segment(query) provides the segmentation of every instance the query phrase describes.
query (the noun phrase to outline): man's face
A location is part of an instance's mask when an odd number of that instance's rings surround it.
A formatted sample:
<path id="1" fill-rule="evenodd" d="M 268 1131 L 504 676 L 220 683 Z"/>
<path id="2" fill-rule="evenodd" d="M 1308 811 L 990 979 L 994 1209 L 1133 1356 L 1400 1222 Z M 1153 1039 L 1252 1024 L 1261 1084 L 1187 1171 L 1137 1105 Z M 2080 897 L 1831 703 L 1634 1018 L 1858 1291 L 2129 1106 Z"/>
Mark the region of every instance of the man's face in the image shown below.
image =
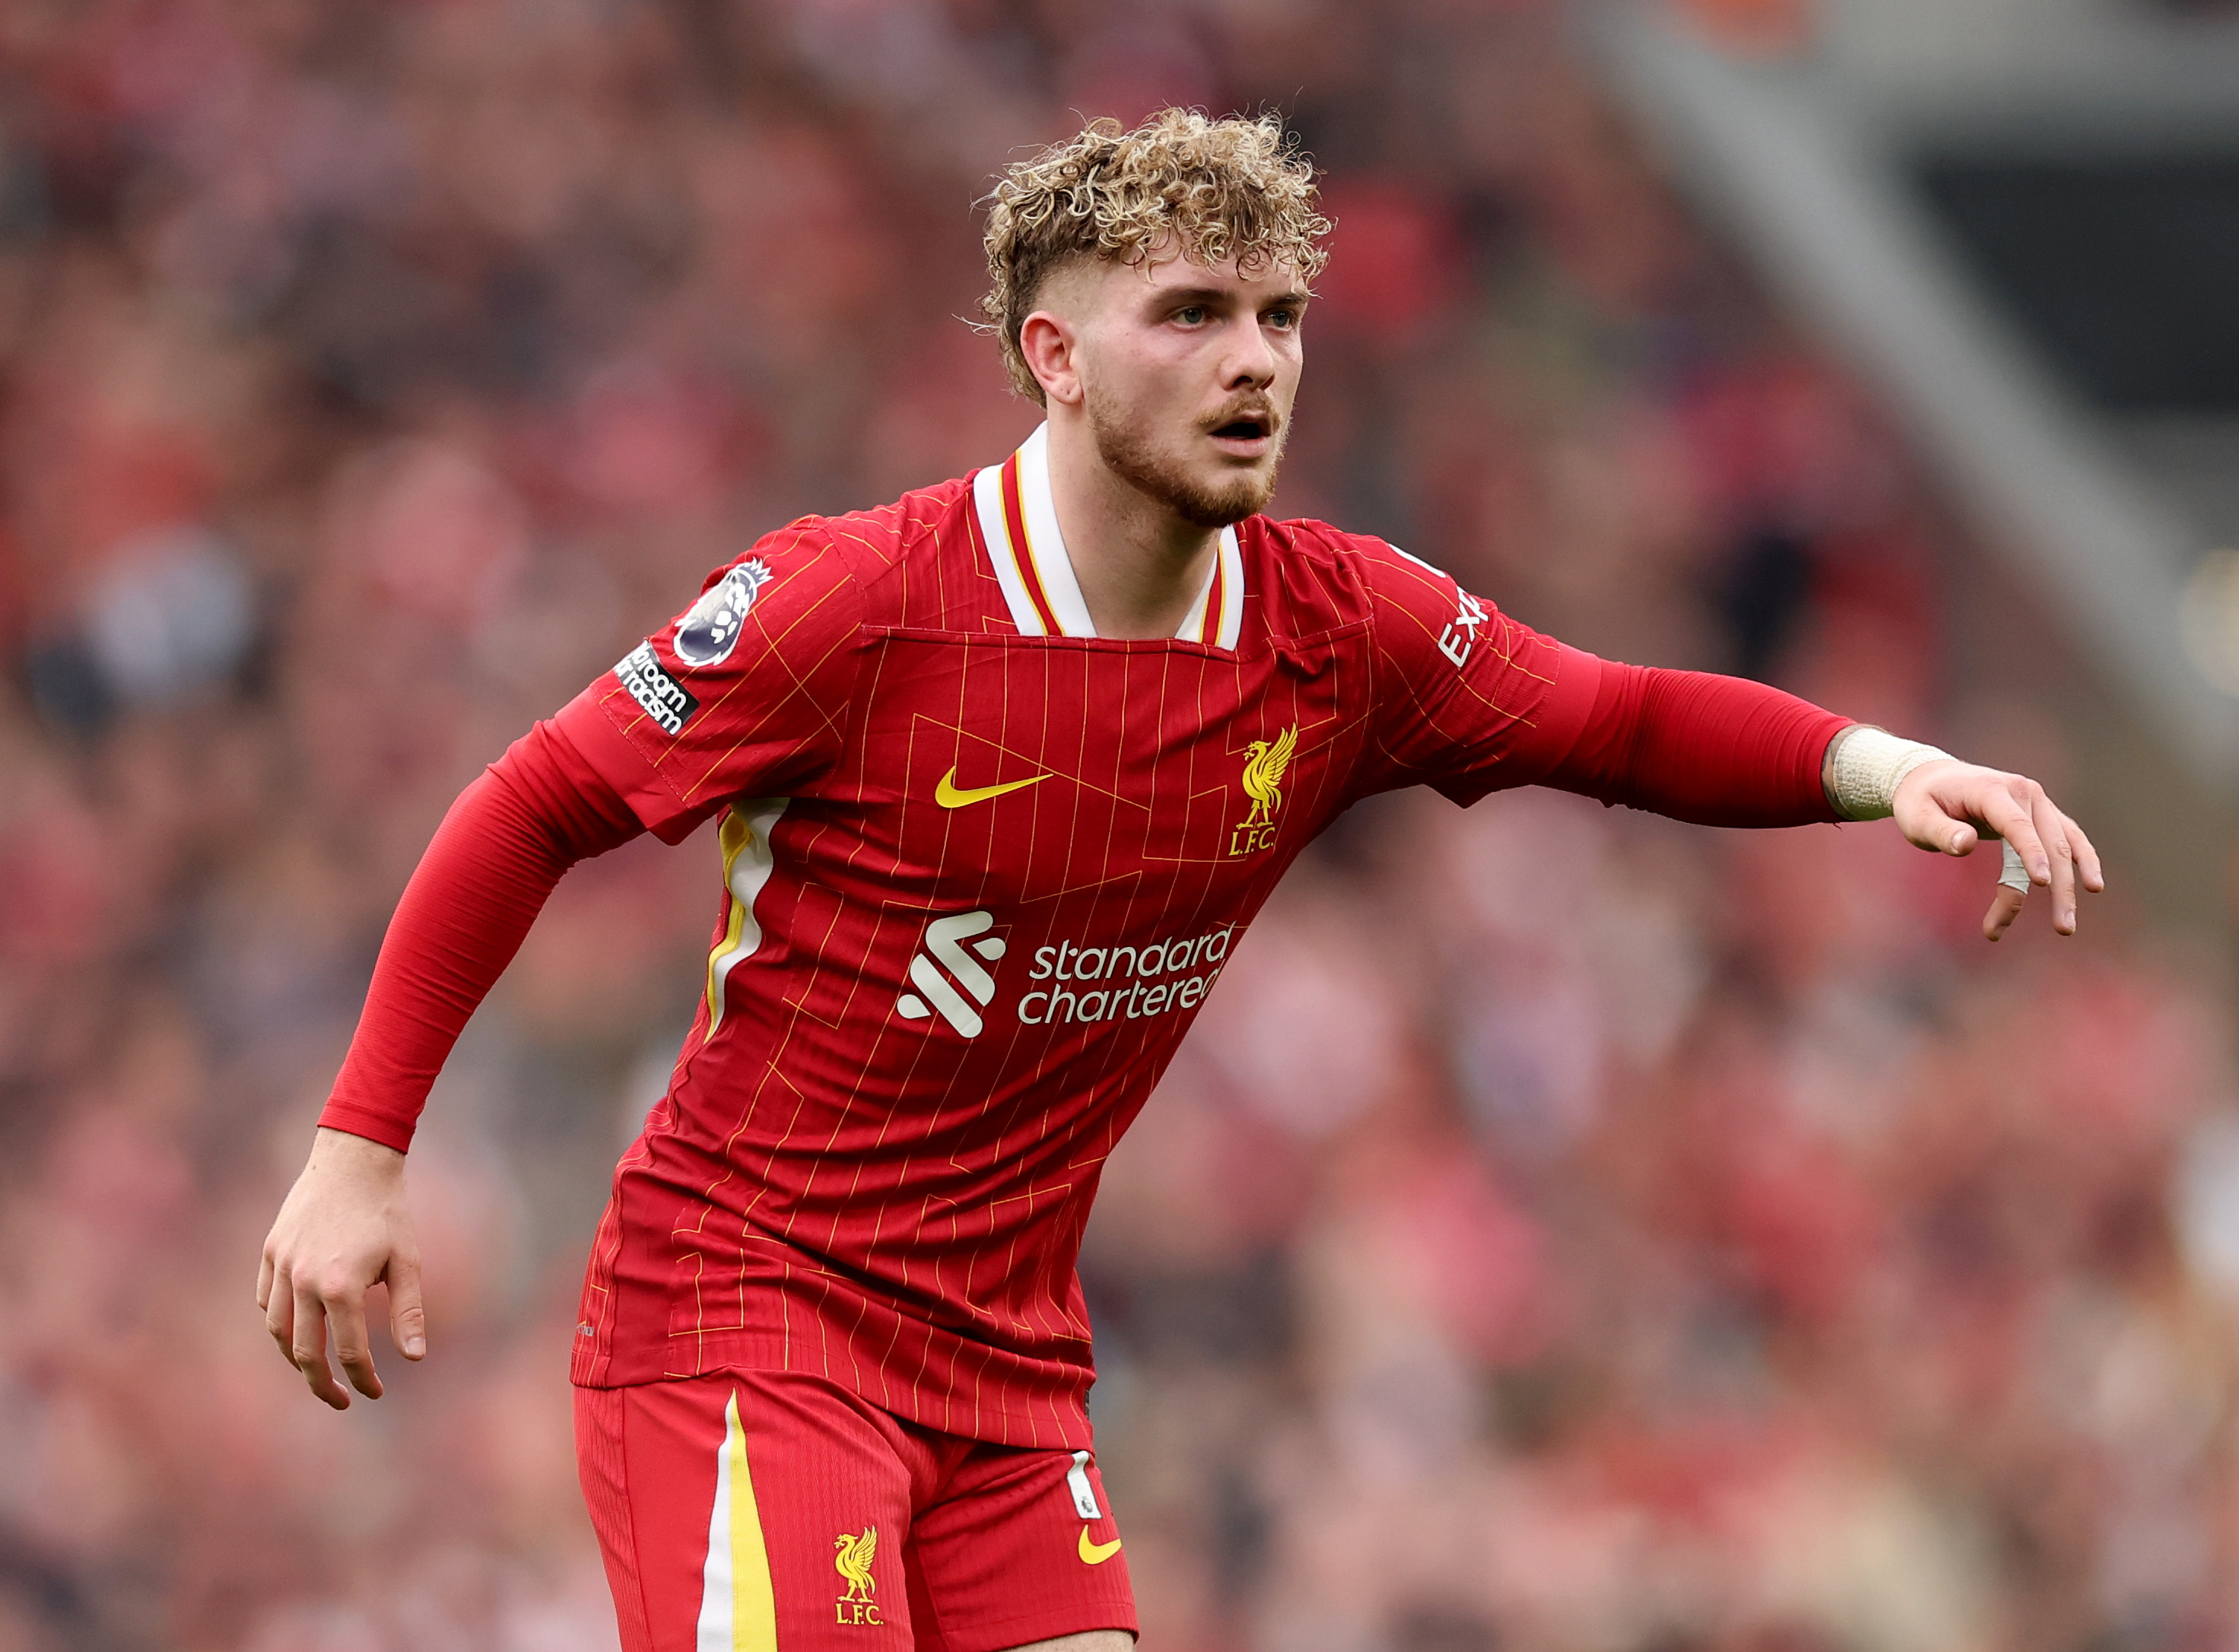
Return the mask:
<path id="1" fill-rule="evenodd" d="M 1113 471 L 1195 526 L 1227 526 L 1263 509 L 1272 495 L 1302 364 L 1300 326 L 1307 300 L 1304 284 L 1286 264 L 1240 275 L 1233 260 L 1211 268 L 1171 255 L 1136 266 L 1099 263 L 1061 273 L 1057 297 L 1074 320 L 1080 343 L 1076 358 L 1084 403 L 1100 456 Z"/>

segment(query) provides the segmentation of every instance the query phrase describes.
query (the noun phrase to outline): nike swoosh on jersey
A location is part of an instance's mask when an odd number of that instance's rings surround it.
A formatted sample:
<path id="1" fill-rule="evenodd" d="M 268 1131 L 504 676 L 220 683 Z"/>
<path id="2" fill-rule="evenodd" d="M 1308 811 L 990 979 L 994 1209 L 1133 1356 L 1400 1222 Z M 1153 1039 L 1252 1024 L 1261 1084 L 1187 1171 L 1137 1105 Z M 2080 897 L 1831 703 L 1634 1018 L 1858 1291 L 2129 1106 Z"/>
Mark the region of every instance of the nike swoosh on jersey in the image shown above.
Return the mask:
<path id="1" fill-rule="evenodd" d="M 1100 1564 L 1106 1561 L 1122 1548 L 1122 1541 L 1116 1538 L 1106 1543 L 1092 1542 L 1087 1527 L 1084 1525 L 1080 1535 L 1079 1544 L 1080 1557 L 1085 1563 L 1092 1566 Z"/>
<path id="2" fill-rule="evenodd" d="M 1026 779 L 962 790 L 953 785 L 956 769 L 953 767 L 936 784 L 934 800 L 944 809 L 957 809 L 988 800 L 1034 784 L 1051 776 L 1047 772 Z"/>

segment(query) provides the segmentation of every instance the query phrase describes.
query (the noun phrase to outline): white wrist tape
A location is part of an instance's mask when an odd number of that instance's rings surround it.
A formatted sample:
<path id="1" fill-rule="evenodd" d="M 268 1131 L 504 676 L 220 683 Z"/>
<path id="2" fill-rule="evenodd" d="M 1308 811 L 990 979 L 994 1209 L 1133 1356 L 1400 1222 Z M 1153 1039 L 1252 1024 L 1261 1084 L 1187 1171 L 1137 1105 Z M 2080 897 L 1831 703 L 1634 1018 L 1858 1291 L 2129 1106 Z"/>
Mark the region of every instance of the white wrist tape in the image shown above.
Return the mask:
<path id="1" fill-rule="evenodd" d="M 1837 809 L 1848 819 L 1859 821 L 1885 818 L 1893 813 L 1893 799 L 1901 783 L 1914 769 L 1929 762 L 1950 758 L 1950 754 L 1932 746 L 1903 739 L 1875 728 L 1857 724 L 1837 736 L 1832 759 L 1831 790 Z"/>

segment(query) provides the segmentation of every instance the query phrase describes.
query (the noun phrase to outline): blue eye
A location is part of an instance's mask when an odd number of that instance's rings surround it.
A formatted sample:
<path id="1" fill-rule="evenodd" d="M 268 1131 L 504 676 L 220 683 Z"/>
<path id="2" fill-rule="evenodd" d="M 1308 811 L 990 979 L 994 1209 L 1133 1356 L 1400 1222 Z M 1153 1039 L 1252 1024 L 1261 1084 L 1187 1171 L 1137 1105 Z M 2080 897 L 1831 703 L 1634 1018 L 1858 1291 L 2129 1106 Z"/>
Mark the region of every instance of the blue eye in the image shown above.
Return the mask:
<path id="1" fill-rule="evenodd" d="M 1206 311 L 1202 306 L 1193 305 L 1182 307 L 1175 312 L 1175 319 L 1186 325 L 1194 325 L 1205 320 Z"/>

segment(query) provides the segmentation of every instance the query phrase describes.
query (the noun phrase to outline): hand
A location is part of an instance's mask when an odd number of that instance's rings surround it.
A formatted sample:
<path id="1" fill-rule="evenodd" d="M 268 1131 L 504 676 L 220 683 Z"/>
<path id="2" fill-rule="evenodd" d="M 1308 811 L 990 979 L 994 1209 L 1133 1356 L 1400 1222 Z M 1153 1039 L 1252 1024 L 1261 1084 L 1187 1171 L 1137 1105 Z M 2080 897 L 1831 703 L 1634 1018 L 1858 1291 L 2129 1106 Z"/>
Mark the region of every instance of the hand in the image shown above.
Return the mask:
<path id="1" fill-rule="evenodd" d="M 1895 819 L 1909 841 L 1924 849 L 1964 857 L 1985 837 L 2003 838 L 2017 852 L 2032 885 L 2050 887 L 2056 932 L 2071 936 L 2077 928 L 2077 889 L 2100 893 L 2105 885 L 2097 853 L 2078 825 L 2054 805 L 2040 784 L 2023 776 L 1948 759 L 1923 763 L 1904 778 L 1893 798 Z M 1998 941 L 2023 909 L 2026 892 L 2000 884 L 1983 921 L 1984 937 Z"/>
<path id="2" fill-rule="evenodd" d="M 405 1358 L 417 1362 L 426 1354 L 419 1257 L 405 1196 L 402 1155 L 391 1148 L 343 1132 L 321 1128 L 307 1166 L 289 1194 L 264 1243 L 256 1298 L 282 1356 L 302 1372 L 315 1395 L 337 1410 L 349 1407 L 350 1396 L 329 1368 L 325 1349 L 330 1326 L 336 1356 L 353 1387 L 375 1399 L 384 1391 L 374 1365 L 365 1311 L 366 1291 L 377 1282 L 388 1284 L 392 1340 Z"/>

